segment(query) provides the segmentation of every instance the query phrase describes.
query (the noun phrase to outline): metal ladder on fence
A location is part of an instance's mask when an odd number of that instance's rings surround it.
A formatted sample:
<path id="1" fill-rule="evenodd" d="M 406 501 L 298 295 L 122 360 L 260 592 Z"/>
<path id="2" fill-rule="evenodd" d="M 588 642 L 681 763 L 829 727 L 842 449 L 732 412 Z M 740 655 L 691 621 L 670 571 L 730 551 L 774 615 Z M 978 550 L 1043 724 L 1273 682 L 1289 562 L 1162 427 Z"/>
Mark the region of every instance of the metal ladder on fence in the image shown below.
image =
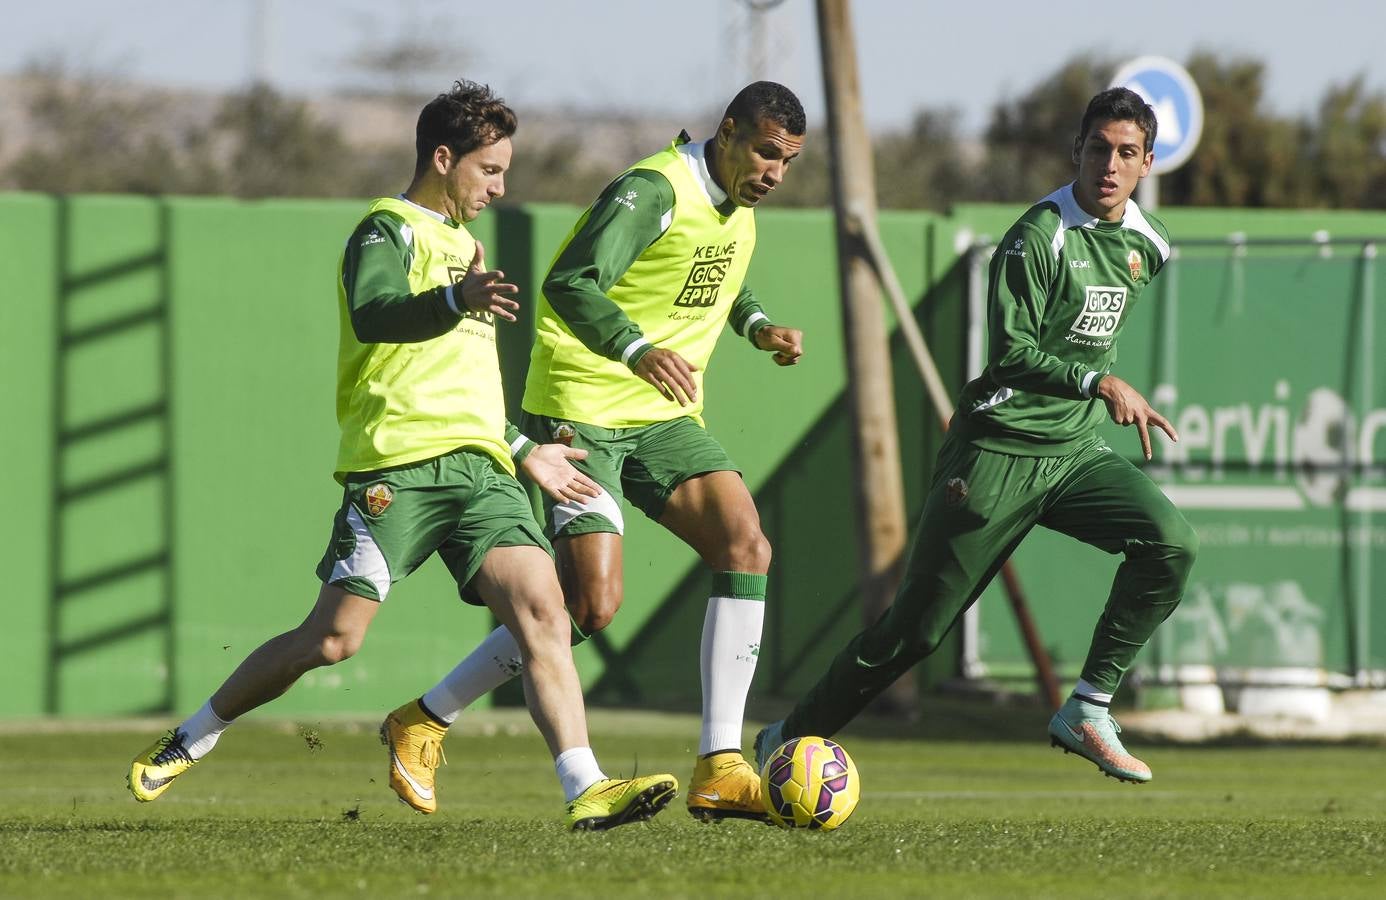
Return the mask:
<path id="1" fill-rule="evenodd" d="M 159 202 L 153 248 L 79 271 L 75 259 L 74 200 L 60 197 L 57 211 L 56 318 L 54 331 L 49 604 L 45 710 L 51 714 L 74 710 L 64 688 L 103 686 L 128 699 L 128 707 L 102 703 L 106 711 L 130 714 L 159 712 L 172 708 L 174 683 L 173 560 L 174 556 L 169 257 L 169 211 Z M 152 395 L 132 400 L 91 381 L 92 354 L 124 366 L 153 368 Z M 84 291 L 120 285 L 121 279 L 151 279 L 153 295 L 113 312 L 73 315 Z M 138 550 L 99 554 L 73 536 L 83 528 L 91 532 L 94 504 L 109 503 L 124 489 L 140 498 L 114 516 L 97 516 L 98 532 L 118 548 L 128 529 L 143 529 Z M 132 610 L 122 608 L 132 590 L 142 601 Z M 109 666 L 107 658 L 119 659 L 123 644 L 128 666 Z M 120 690 L 121 678 L 130 680 L 130 690 Z"/>

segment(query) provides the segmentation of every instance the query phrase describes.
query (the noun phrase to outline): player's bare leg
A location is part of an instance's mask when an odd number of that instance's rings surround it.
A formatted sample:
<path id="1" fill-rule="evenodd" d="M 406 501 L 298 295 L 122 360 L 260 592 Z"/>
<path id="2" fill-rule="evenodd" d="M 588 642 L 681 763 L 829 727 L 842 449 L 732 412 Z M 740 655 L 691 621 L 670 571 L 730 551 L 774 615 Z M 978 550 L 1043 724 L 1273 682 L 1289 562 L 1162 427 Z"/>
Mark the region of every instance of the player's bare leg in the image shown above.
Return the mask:
<path id="1" fill-rule="evenodd" d="M 626 780 L 608 779 L 601 770 L 589 745 L 581 687 L 571 657 L 571 624 L 551 558 L 537 546 L 498 547 L 489 551 L 471 584 L 497 618 L 518 653 L 527 703 L 532 717 L 554 757 L 556 771 L 567 798 L 569 825 L 576 830 L 600 830 L 653 817 L 671 801 L 677 790 L 676 778 L 666 774 L 641 776 Z M 436 810 L 435 771 L 442 758 L 441 745 L 447 726 L 430 720 L 416 700 L 389 714 L 381 733 L 391 751 L 391 786 L 405 802 L 424 813 Z"/>
<path id="2" fill-rule="evenodd" d="M 672 775 L 661 774 L 624 780 L 607 779 L 597 765 L 589 744 L 581 686 L 571 656 L 569 619 L 553 565 L 545 552 L 534 546 L 500 547 L 489 551 L 473 583 L 499 621 L 509 629 L 517 641 L 524 664 L 523 677 L 527 703 L 532 717 L 549 746 L 568 800 L 570 825 L 576 830 L 601 829 L 649 818 L 665 807 L 675 795 L 678 784 Z"/>
<path id="3" fill-rule="evenodd" d="M 403 801 L 421 812 L 432 813 L 438 808 L 433 786 L 436 767 L 443 761 L 442 742 L 447 730 L 460 713 L 479 698 L 522 673 L 525 661 L 516 635 L 504 623 L 485 638 L 481 644 L 421 698 L 407 702 L 389 714 L 381 728 L 382 741 L 392 750 L 390 784 Z M 571 643 L 573 627 L 586 636 L 608 625 L 621 603 L 621 535 L 614 533 L 586 533 L 553 541 L 570 613 L 565 613 L 565 642 Z M 542 566 L 547 572 L 542 590 L 552 590 L 553 564 L 545 558 Z"/>
<path id="4" fill-rule="evenodd" d="M 765 820 L 758 774 L 740 753 L 745 702 L 758 658 L 763 618 L 766 577 L 771 559 L 771 548 L 761 529 L 758 511 L 739 473 L 719 470 L 684 481 L 673 493 L 659 522 L 692 547 L 715 574 L 704 624 L 701 654 L 703 721 L 698 760 L 688 794 L 689 813 L 701 819 L 742 818 Z"/>
<path id="5" fill-rule="evenodd" d="M 563 593 L 573 622 L 583 635 L 591 635 L 603 629 L 612 621 L 623 603 L 623 542 L 620 533 L 597 532 L 558 537 L 553 541 Z"/>
<path id="6" fill-rule="evenodd" d="M 327 583 L 321 589 L 313 609 L 300 625 L 267 641 L 249 655 L 197 713 L 159 739 L 133 761 L 127 784 L 138 800 L 148 801 L 156 798 L 214 747 L 222 731 L 236 718 L 284 694 L 306 671 L 346 660 L 358 650 L 380 605 L 377 601 L 355 595 Z"/>
<path id="7" fill-rule="evenodd" d="M 381 606 L 378 601 L 352 594 L 337 586 L 324 584 L 313 609 L 303 623 L 291 630 L 268 640 L 247 657 L 212 696 L 211 705 L 221 718 L 230 721 L 280 696 L 304 674 L 312 669 L 342 662 L 355 654 L 363 642 L 367 629 Z"/>

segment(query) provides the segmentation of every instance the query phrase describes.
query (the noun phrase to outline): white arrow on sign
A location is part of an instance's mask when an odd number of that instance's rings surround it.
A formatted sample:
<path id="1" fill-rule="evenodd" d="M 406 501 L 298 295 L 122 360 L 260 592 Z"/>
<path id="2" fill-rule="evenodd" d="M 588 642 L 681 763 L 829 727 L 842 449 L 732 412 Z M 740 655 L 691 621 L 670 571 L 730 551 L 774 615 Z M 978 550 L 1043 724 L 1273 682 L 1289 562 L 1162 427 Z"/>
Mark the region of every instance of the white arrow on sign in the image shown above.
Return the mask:
<path id="1" fill-rule="evenodd" d="M 1122 66 L 1113 78 L 1113 86 L 1126 86 L 1141 96 L 1154 110 L 1158 126 L 1157 144 L 1160 148 L 1150 173 L 1156 175 L 1176 169 L 1186 161 L 1195 149 L 1202 131 L 1203 109 L 1201 96 L 1191 76 L 1181 65 L 1162 57 L 1142 56 Z M 1150 89 L 1151 83 L 1159 87 L 1155 90 Z"/>
<path id="2" fill-rule="evenodd" d="M 1184 135 L 1174 98 L 1170 97 L 1155 98 L 1152 92 L 1139 82 L 1134 82 L 1127 86 L 1150 104 L 1155 112 L 1160 142 L 1178 145 L 1182 143 Z"/>

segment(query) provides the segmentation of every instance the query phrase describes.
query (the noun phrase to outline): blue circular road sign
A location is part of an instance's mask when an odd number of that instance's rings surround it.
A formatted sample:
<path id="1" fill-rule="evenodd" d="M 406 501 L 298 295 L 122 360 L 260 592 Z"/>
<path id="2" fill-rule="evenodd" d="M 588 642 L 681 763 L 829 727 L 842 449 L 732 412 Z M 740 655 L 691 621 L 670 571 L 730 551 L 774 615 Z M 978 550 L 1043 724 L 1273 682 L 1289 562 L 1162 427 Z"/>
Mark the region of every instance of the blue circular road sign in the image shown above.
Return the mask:
<path id="1" fill-rule="evenodd" d="M 1201 94 L 1189 73 L 1180 65 L 1164 57 L 1145 56 L 1134 59 L 1122 66 L 1113 78 L 1112 86 L 1124 86 L 1136 92 L 1155 110 L 1158 125 L 1151 174 L 1159 174 L 1177 169 L 1192 155 L 1201 135 L 1204 114 Z"/>

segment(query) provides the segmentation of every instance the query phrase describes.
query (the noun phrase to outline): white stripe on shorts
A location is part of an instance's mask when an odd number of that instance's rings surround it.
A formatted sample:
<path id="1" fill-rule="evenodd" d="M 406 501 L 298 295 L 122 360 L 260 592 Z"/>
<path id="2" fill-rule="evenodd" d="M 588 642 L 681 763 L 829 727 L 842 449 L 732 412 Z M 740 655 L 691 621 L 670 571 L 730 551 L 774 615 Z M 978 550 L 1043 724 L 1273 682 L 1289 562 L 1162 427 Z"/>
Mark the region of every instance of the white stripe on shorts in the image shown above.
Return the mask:
<path id="1" fill-rule="evenodd" d="M 586 498 L 585 502 L 579 502 L 566 500 L 554 505 L 550 513 L 554 534 L 561 534 L 563 528 L 574 519 L 586 513 L 597 513 L 607 518 L 616 528 L 618 534 L 624 534 L 624 522 L 621 509 L 610 493 L 603 491 L 597 498 Z"/>
<path id="2" fill-rule="evenodd" d="M 350 577 L 364 578 L 375 586 L 380 602 L 385 600 L 391 585 L 388 564 L 355 506 L 351 505 L 348 510 L 347 521 L 355 536 L 355 547 L 351 556 L 336 562 L 327 582 L 332 583 Z"/>

